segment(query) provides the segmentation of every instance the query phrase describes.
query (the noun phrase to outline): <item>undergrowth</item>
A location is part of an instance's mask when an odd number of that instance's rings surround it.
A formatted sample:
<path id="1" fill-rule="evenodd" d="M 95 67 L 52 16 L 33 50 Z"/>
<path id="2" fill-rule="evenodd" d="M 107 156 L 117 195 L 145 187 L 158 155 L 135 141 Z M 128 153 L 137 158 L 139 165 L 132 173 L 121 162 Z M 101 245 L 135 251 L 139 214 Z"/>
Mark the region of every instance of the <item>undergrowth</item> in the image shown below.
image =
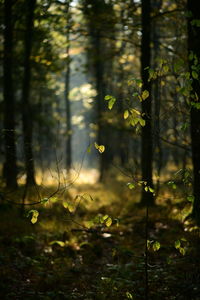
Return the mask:
<path id="1" fill-rule="evenodd" d="M 196 300 L 200 299 L 200 285 L 199 230 L 189 219 L 185 221 L 185 215 L 190 212 L 191 204 L 183 199 L 181 188 L 176 190 L 176 196 L 167 185 L 162 187 L 155 207 L 149 208 L 148 227 L 148 241 L 146 241 L 146 209 L 137 205 L 139 198 L 139 190 L 130 191 L 121 181 L 112 184 L 78 185 L 65 193 L 60 194 L 41 205 L 30 208 L 39 212 L 36 224 L 31 224 L 31 216 L 27 217 L 27 209 L 22 213 L 20 206 L 15 206 L 5 202 L 1 206 L 0 217 L 1 221 L 0 230 L 0 272 L 1 276 L 0 287 L 0 299 L 73 299 L 96 300 L 117 299 L 145 299 L 146 295 L 145 272 L 147 268 L 148 274 L 148 299 L 190 299 Z M 148 242 L 148 260 L 145 266 L 145 247 Z M 81 197 L 74 207 L 73 202 L 77 194 Z M 44 196 L 52 193 L 51 188 L 45 190 Z M 34 201 L 34 191 L 30 201 Z M 15 201 L 20 196 L 16 194 Z M 71 206 L 65 205 L 72 202 Z"/>

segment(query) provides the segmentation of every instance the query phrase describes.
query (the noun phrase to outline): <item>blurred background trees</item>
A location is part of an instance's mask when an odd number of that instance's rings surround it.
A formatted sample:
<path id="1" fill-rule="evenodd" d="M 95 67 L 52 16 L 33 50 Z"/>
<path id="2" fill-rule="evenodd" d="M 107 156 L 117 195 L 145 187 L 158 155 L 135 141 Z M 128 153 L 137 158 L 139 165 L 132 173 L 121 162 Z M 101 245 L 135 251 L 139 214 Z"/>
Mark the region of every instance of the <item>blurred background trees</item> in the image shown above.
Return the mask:
<path id="1" fill-rule="evenodd" d="M 195 211 L 199 210 L 200 197 L 199 182 L 199 158 L 195 153 L 199 152 L 199 60 L 199 16 L 193 0 L 187 2 L 183 0 L 176 1 L 154 0 L 149 1 L 129 0 L 125 1 L 115 0 L 50 0 L 3 0 L 1 4 L 1 38 L 4 43 L 1 49 L 1 60 L 2 64 L 0 97 L 1 159 L 1 185 L 13 190 L 20 184 L 25 182 L 29 185 L 39 184 L 39 175 L 49 168 L 59 164 L 59 168 L 67 172 L 81 165 L 82 169 L 96 169 L 99 173 L 99 180 L 104 181 L 107 176 L 115 176 L 115 171 L 119 170 L 132 178 L 133 183 L 141 185 L 143 191 L 141 203 L 153 204 L 162 182 L 168 180 L 173 171 L 194 169 L 194 183 Z M 99 153 L 93 145 L 105 145 L 105 152 Z M 190 134 L 190 116 L 191 118 L 191 137 Z M 107 95 L 110 100 L 103 100 Z M 199 218 L 199 212 L 195 216 Z"/>

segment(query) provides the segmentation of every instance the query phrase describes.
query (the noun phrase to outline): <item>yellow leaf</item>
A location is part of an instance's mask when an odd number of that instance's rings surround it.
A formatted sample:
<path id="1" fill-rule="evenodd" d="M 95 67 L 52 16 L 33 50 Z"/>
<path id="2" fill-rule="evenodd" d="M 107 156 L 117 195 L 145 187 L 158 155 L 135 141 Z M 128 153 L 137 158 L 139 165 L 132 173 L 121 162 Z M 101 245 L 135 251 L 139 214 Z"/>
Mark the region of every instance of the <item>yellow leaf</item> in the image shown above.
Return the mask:
<path id="1" fill-rule="evenodd" d="M 124 119 L 127 119 L 129 115 L 129 111 L 127 110 L 125 110 L 124 113 Z"/>
<path id="2" fill-rule="evenodd" d="M 95 141 L 94 145 L 97 150 L 98 150 L 98 146 L 99 147 L 97 143 Z"/>
<path id="3" fill-rule="evenodd" d="M 60 246 L 60 247 L 64 247 L 65 246 L 65 242 L 61 241 L 57 240 L 59 241 L 55 240 L 57 241 L 53 241 L 48 244 L 53 245 L 55 245 L 56 244 Z"/>
<path id="4" fill-rule="evenodd" d="M 136 115 L 141 115 L 141 113 L 137 110 L 133 108 L 130 109 L 131 114 Z"/>
<path id="5" fill-rule="evenodd" d="M 76 208 L 75 204 L 67 202 L 64 202 L 63 205 L 66 209 L 68 209 L 69 212 L 72 213 L 76 210 Z"/>
<path id="6" fill-rule="evenodd" d="M 111 217 L 108 217 L 105 221 L 105 225 L 108 227 L 110 227 L 112 225 L 112 221 Z"/>
<path id="7" fill-rule="evenodd" d="M 103 145 L 99 145 L 95 142 L 94 144 L 96 149 L 101 153 L 103 153 L 105 150 L 105 146 Z"/>
<path id="8" fill-rule="evenodd" d="M 34 224 L 37 222 L 37 217 L 32 216 L 34 217 L 31 218 L 31 223 Z"/>
<path id="9" fill-rule="evenodd" d="M 160 248 L 160 243 L 157 241 L 153 243 L 153 251 L 158 251 Z"/>
<path id="10" fill-rule="evenodd" d="M 39 214 L 40 213 L 36 210 L 31 210 L 31 212 L 30 210 L 28 214 L 30 214 L 28 215 L 32 214 L 31 221 L 32 224 L 35 224 L 37 221 Z"/>
<path id="11" fill-rule="evenodd" d="M 105 146 L 104 145 L 100 145 L 98 150 L 99 150 L 100 153 L 103 153 L 105 150 Z"/>
<path id="12" fill-rule="evenodd" d="M 145 89 L 142 93 L 142 97 L 141 95 L 142 99 L 142 100 L 146 100 L 149 96 L 149 92 L 146 90 Z"/>

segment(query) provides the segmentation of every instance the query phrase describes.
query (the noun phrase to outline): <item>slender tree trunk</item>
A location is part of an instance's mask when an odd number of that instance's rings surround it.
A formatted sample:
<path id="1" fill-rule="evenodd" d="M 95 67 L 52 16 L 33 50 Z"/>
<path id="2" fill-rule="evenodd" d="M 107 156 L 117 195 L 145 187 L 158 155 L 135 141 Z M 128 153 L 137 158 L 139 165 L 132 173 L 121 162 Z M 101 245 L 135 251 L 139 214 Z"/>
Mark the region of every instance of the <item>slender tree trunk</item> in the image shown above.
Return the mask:
<path id="1" fill-rule="evenodd" d="M 156 171 L 157 178 L 155 186 L 155 192 L 157 198 L 159 192 L 160 186 L 160 178 L 162 166 L 162 153 L 162 146 L 160 138 L 160 116 L 162 91 L 161 82 L 161 77 L 158 77 L 154 82 L 152 86 L 152 93 L 154 110 L 154 114 L 153 119 L 154 119 L 153 134 L 153 158 Z M 152 54 L 153 67 L 156 69 L 158 65 L 157 59 L 159 56 L 160 47 L 159 34 L 159 25 L 158 20 L 154 19 L 151 25 L 152 29 L 153 51 L 152 49 L 153 55 Z M 151 0 L 151 3 L 154 14 L 159 12 L 161 7 L 162 7 L 162 0 Z"/>
<path id="2" fill-rule="evenodd" d="M 66 52 L 67 56 L 66 67 L 65 87 L 65 94 L 66 114 L 66 130 L 67 134 L 66 143 L 66 166 L 67 172 L 69 172 L 71 167 L 71 142 L 71 113 L 69 96 L 70 84 L 70 28 L 69 24 L 70 20 L 70 14 L 69 10 L 70 0 L 68 4 L 67 2 L 67 34 L 66 32 L 67 46 Z"/>
<path id="3" fill-rule="evenodd" d="M 30 94 L 31 72 L 31 64 L 30 59 L 32 46 L 32 42 L 34 22 L 34 12 L 36 4 L 36 0 L 26 0 L 27 8 L 26 24 L 25 37 L 25 43 L 24 66 L 24 73 L 22 93 L 22 117 L 23 127 L 24 149 L 25 159 L 26 181 L 26 185 L 35 185 L 35 178 L 34 163 L 32 139 L 33 131 L 32 112 L 30 102 Z"/>
<path id="4" fill-rule="evenodd" d="M 97 97 L 97 114 L 98 132 L 97 141 L 99 145 L 104 144 L 105 138 L 102 122 L 103 102 L 105 94 L 105 91 L 103 78 L 104 68 L 103 63 L 101 57 L 101 47 L 102 47 L 101 43 L 101 39 L 98 32 L 94 38 L 94 48 L 96 49 L 95 58 L 95 77 L 96 83 Z M 100 174 L 99 181 L 102 181 L 104 176 L 105 162 L 105 158 L 102 156 L 106 154 L 102 154 L 101 156 L 100 154 Z"/>
<path id="5" fill-rule="evenodd" d="M 13 70 L 13 37 L 12 4 L 12 0 L 4 0 L 4 14 L 5 20 L 4 27 L 5 25 L 4 34 L 4 59 L 3 63 L 4 79 L 4 126 L 5 148 L 5 154 L 4 175 L 6 183 L 7 188 L 17 188 L 17 164 L 15 138 L 15 103 L 13 87 L 13 80 L 12 76 Z"/>
<path id="6" fill-rule="evenodd" d="M 196 107 L 200 104 L 200 44 L 200 28 L 197 23 L 195 26 L 195 20 L 199 21 L 200 17 L 199 2 L 195 0 L 188 0 L 187 5 L 188 3 L 188 10 L 192 16 L 188 20 L 188 46 L 189 56 L 192 52 L 194 56 L 195 55 L 198 61 L 196 65 L 195 64 L 195 59 L 189 60 L 189 65 L 192 78 L 191 104 L 190 116 L 191 120 L 191 137 L 192 153 L 193 175 L 193 192 L 194 198 L 193 209 L 192 214 L 195 220 L 200 224 L 200 109 Z M 195 72 L 197 72 L 198 76 L 193 75 L 195 66 Z M 192 25 L 192 21 L 194 22 Z"/>
<path id="7" fill-rule="evenodd" d="M 105 145 L 106 149 L 105 153 L 101 154 L 99 157 L 99 168 L 100 172 L 99 181 L 102 181 L 105 173 L 105 169 L 107 168 L 110 161 L 113 157 L 112 147 L 109 149 L 107 149 L 107 142 L 110 138 L 110 133 L 109 128 L 105 128 L 105 124 L 102 117 L 105 110 L 104 96 L 106 95 L 106 91 L 107 83 L 105 79 L 105 75 L 106 67 L 110 71 L 112 64 L 108 64 L 107 58 L 108 50 L 110 46 L 106 40 L 103 36 L 105 30 L 113 30 L 113 21 L 111 17 L 113 13 L 112 6 L 104 0 L 83 0 L 84 6 L 84 10 L 87 21 L 89 31 L 91 38 L 91 47 L 90 52 L 88 56 L 88 61 L 91 62 L 91 67 L 93 78 L 95 85 L 97 93 L 96 99 L 97 119 L 98 132 L 97 133 L 97 143 L 100 145 Z M 108 15 L 110 18 L 110 24 L 109 22 Z"/>
<path id="8" fill-rule="evenodd" d="M 146 100 L 142 101 L 142 111 L 146 124 L 142 129 L 142 140 L 141 159 L 142 177 L 142 181 L 148 182 L 146 186 L 153 187 L 152 172 L 153 157 L 152 152 L 152 128 L 151 121 L 152 117 L 151 106 L 151 83 L 148 79 L 148 71 L 146 68 L 150 67 L 151 51 L 150 52 L 151 32 L 151 22 L 150 18 L 151 6 L 151 0 L 142 0 L 142 30 L 141 53 L 141 76 L 143 84 L 141 91 L 148 90 L 149 96 Z M 154 204 L 154 198 L 152 192 L 146 192 L 143 188 L 141 200 L 141 204 L 146 204 L 150 205 Z"/>

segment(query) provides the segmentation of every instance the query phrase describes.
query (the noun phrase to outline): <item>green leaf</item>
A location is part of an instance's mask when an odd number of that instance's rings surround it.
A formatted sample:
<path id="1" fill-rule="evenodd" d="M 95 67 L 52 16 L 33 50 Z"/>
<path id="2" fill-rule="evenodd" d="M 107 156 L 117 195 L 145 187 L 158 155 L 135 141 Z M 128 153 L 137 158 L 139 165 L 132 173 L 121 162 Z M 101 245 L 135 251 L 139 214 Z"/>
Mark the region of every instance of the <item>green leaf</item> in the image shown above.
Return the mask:
<path id="1" fill-rule="evenodd" d="M 186 242 L 187 242 L 187 239 L 183 237 L 182 239 L 181 237 L 181 241 Z"/>
<path id="2" fill-rule="evenodd" d="M 158 75 L 157 72 L 152 69 L 149 68 L 149 77 L 148 81 L 150 81 L 152 79 L 156 79 Z"/>
<path id="3" fill-rule="evenodd" d="M 187 198 L 188 201 L 192 203 L 194 202 L 195 197 L 193 195 L 189 195 Z"/>
<path id="4" fill-rule="evenodd" d="M 164 73 L 167 73 L 169 70 L 169 66 L 168 65 L 164 65 L 163 68 Z"/>
<path id="5" fill-rule="evenodd" d="M 152 193 L 154 193 L 154 189 L 150 187 L 149 186 L 149 191 Z"/>
<path id="6" fill-rule="evenodd" d="M 132 183 L 127 183 L 127 185 L 130 190 L 135 188 L 135 185 Z"/>
<path id="7" fill-rule="evenodd" d="M 186 252 L 185 249 L 186 248 L 180 247 L 179 250 L 180 253 L 184 256 Z"/>
<path id="8" fill-rule="evenodd" d="M 65 201 L 64 203 L 63 201 L 63 206 L 67 209 L 69 209 L 67 210 L 71 213 L 75 212 L 76 208 L 75 204 L 74 203 L 70 203 Z"/>
<path id="9" fill-rule="evenodd" d="M 183 67 L 184 65 L 184 60 L 182 59 L 178 59 L 174 65 L 174 71 L 177 73 L 179 73 Z"/>
<path id="10" fill-rule="evenodd" d="M 110 227 L 112 225 L 112 221 L 111 217 L 108 217 L 105 221 L 105 225 L 108 227 Z"/>
<path id="11" fill-rule="evenodd" d="M 146 90 L 145 89 L 142 93 L 141 98 L 142 96 L 142 100 L 146 100 L 149 96 L 149 92 Z"/>
<path id="12" fill-rule="evenodd" d="M 111 110 L 112 109 L 114 104 L 116 100 L 114 97 L 113 99 L 111 99 L 108 103 L 108 108 Z"/>
<path id="13" fill-rule="evenodd" d="M 37 210 L 31 210 L 29 211 L 27 216 L 30 217 L 28 216 L 32 215 L 31 219 L 31 223 L 34 224 L 36 223 L 38 219 L 39 213 Z"/>
<path id="14" fill-rule="evenodd" d="M 198 73 L 196 71 L 192 71 L 192 76 L 194 79 L 198 79 Z"/>
<path id="15" fill-rule="evenodd" d="M 176 189 L 177 186 L 176 185 L 174 182 L 175 181 L 170 181 L 169 180 L 168 185 L 172 187 L 172 189 Z"/>
<path id="16" fill-rule="evenodd" d="M 47 203 L 49 199 L 48 198 L 44 198 L 41 200 L 41 204 L 46 204 Z"/>
<path id="17" fill-rule="evenodd" d="M 116 102 L 116 98 L 110 95 L 106 95 L 104 98 L 105 101 L 108 101 L 108 108 L 111 110 L 112 109 L 115 102 Z"/>
<path id="18" fill-rule="evenodd" d="M 186 122 L 181 126 L 181 130 L 185 131 L 189 126 L 189 123 Z"/>
<path id="19" fill-rule="evenodd" d="M 126 294 L 127 299 L 133 299 L 133 297 L 131 293 L 127 291 Z"/>
<path id="20" fill-rule="evenodd" d="M 124 119 L 127 119 L 129 116 L 129 112 L 130 111 L 126 110 L 124 112 Z"/>
<path id="21" fill-rule="evenodd" d="M 93 226 L 94 226 L 94 221 L 92 220 L 88 221 L 85 222 L 85 226 L 89 229 Z"/>
<path id="22" fill-rule="evenodd" d="M 157 241 L 153 243 L 153 251 L 158 251 L 160 248 L 160 243 Z"/>
<path id="23" fill-rule="evenodd" d="M 56 244 L 62 247 L 66 246 L 65 245 L 65 242 L 61 241 L 56 241 L 58 240 L 50 242 L 50 245 L 52 245 Z"/>
<path id="24" fill-rule="evenodd" d="M 138 94 L 139 101 L 142 102 L 143 100 L 141 96 L 139 95 Z"/>
<path id="25" fill-rule="evenodd" d="M 144 189 L 147 193 L 149 189 L 146 185 Z"/>
<path id="26" fill-rule="evenodd" d="M 140 118 L 139 121 L 140 124 L 143 128 L 145 126 L 146 122 L 143 118 Z"/>
<path id="27" fill-rule="evenodd" d="M 108 218 L 110 217 L 107 215 L 103 215 L 105 216 L 101 216 L 100 221 L 100 223 L 104 223 L 104 221 Z"/>
<path id="28" fill-rule="evenodd" d="M 134 78 L 130 81 L 133 83 L 135 83 L 140 89 L 142 86 L 142 80 L 140 79 Z"/>
<path id="29" fill-rule="evenodd" d="M 104 98 L 105 101 L 109 101 L 111 97 L 112 99 L 112 96 L 108 95 L 106 95 Z"/>
<path id="30" fill-rule="evenodd" d="M 52 203 L 56 203 L 58 200 L 58 198 L 56 197 L 52 197 L 50 198 Z"/>
<path id="31" fill-rule="evenodd" d="M 176 240 L 178 241 L 175 241 L 174 245 L 176 249 L 179 249 L 181 245 L 181 244 L 180 240 Z"/>
<path id="32" fill-rule="evenodd" d="M 139 115 L 140 116 L 141 115 L 140 111 L 137 110 L 133 108 L 130 108 L 130 111 L 132 115 Z"/>
<path id="33" fill-rule="evenodd" d="M 191 102 L 191 105 L 197 109 L 200 109 L 200 102 Z"/>

